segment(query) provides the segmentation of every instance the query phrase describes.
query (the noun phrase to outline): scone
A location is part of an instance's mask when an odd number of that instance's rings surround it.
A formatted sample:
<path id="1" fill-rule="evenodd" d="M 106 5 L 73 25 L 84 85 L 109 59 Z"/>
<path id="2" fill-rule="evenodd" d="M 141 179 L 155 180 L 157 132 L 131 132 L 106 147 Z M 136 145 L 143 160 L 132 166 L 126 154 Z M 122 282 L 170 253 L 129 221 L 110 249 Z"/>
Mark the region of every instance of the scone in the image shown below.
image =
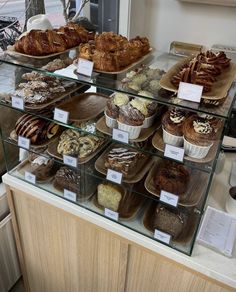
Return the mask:
<path id="1" fill-rule="evenodd" d="M 98 185 L 97 190 L 97 198 L 99 205 L 100 205 L 105 208 L 107 208 L 116 212 L 118 211 L 119 205 L 120 202 L 124 193 L 124 190 L 119 186 L 114 184 L 108 183 L 102 183 Z"/>

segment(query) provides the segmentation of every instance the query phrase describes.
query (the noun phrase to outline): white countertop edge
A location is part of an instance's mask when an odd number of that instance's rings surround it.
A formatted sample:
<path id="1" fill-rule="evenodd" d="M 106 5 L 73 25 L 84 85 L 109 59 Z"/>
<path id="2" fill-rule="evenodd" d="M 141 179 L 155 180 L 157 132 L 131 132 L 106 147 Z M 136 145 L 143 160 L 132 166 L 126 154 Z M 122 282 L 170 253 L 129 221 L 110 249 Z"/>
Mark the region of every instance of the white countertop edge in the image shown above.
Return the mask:
<path id="1" fill-rule="evenodd" d="M 54 206 L 64 210 L 81 218 L 116 234 L 146 248 L 185 266 L 222 283 L 231 287 L 236 288 L 236 277 L 232 278 L 225 273 L 225 275 L 223 266 L 228 264 L 229 259 L 219 254 L 196 243 L 194 249 L 198 248 L 197 253 L 193 252 L 191 257 L 183 254 L 151 239 L 132 230 L 103 217 L 75 204 L 69 202 L 44 190 L 38 188 L 6 173 L 2 178 L 4 183 L 29 194 L 33 197 L 37 198 Z M 220 272 L 208 266 L 201 263 L 201 250 L 211 258 L 212 257 L 220 258 L 222 263 Z M 207 262 L 205 258 L 203 262 Z"/>

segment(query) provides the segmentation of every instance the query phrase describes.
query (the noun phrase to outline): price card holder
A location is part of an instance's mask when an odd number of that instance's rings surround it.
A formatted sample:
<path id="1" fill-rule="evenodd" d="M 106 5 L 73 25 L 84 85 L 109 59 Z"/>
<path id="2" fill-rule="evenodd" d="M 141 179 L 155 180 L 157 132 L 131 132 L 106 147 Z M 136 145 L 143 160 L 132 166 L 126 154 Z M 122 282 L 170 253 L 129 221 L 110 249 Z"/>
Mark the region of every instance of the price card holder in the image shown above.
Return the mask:
<path id="1" fill-rule="evenodd" d="M 177 207 L 179 199 L 179 196 L 173 194 L 165 191 L 161 190 L 160 197 L 160 201 L 172 206 Z"/>
<path id="2" fill-rule="evenodd" d="M 105 208 L 104 211 L 104 215 L 107 217 L 116 221 L 118 221 L 119 217 L 119 213 L 118 213 L 107 208 Z"/>
<path id="3" fill-rule="evenodd" d="M 180 82 L 179 86 L 178 93 L 177 97 L 180 99 L 191 101 L 195 102 L 200 103 L 202 95 L 203 90 L 203 86 L 192 84 L 190 83 Z"/>
<path id="4" fill-rule="evenodd" d="M 117 141 L 124 143 L 127 143 L 128 145 L 129 141 L 129 133 L 118 129 L 113 128 L 112 134 L 112 138 Z"/>
<path id="5" fill-rule="evenodd" d="M 172 145 L 166 144 L 165 147 L 164 156 L 178 161 L 183 162 L 184 154 L 184 148 L 177 147 Z"/>
<path id="6" fill-rule="evenodd" d="M 27 171 L 25 171 L 25 180 L 33 184 L 36 184 L 36 176 L 33 174 Z"/>
<path id="7" fill-rule="evenodd" d="M 107 173 L 106 179 L 112 182 L 119 184 L 121 184 L 122 180 L 122 173 L 120 173 L 116 171 L 109 169 L 108 168 Z"/>
<path id="8" fill-rule="evenodd" d="M 24 110 L 24 100 L 22 98 L 18 97 L 12 96 L 12 107 L 22 110 Z"/>
<path id="9" fill-rule="evenodd" d="M 27 149 L 27 150 L 30 149 L 30 139 L 20 136 L 18 136 L 18 146 L 22 148 Z"/>
<path id="10" fill-rule="evenodd" d="M 64 189 L 64 198 L 65 198 L 71 201 L 76 202 L 76 199 L 77 197 L 76 193 L 73 192 L 66 189 Z"/>
<path id="11" fill-rule="evenodd" d="M 85 59 L 79 58 L 77 68 L 77 73 L 90 77 L 92 76 L 93 69 L 94 63 Z"/>
<path id="12" fill-rule="evenodd" d="M 65 164 L 69 166 L 75 167 L 76 168 L 78 164 L 78 160 L 77 158 L 66 155 L 63 155 L 63 160 L 64 164 Z"/>
<path id="13" fill-rule="evenodd" d="M 167 244 L 170 244 L 171 239 L 171 235 L 170 235 L 159 230 L 155 229 L 154 236 L 154 238 L 158 240 Z"/>
<path id="14" fill-rule="evenodd" d="M 67 124 L 68 122 L 69 116 L 69 112 L 61 110 L 62 109 L 56 108 L 55 107 L 54 114 L 54 120 Z"/>

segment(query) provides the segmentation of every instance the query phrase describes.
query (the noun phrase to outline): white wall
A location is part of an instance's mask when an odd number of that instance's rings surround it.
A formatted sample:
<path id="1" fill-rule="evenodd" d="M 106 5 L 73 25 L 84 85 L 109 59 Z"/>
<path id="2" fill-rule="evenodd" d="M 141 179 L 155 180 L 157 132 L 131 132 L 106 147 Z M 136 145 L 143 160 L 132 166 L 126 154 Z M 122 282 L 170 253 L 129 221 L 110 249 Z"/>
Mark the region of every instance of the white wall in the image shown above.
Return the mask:
<path id="1" fill-rule="evenodd" d="M 146 0 L 145 29 L 147 35 L 150 39 L 153 46 L 159 50 L 164 51 L 168 51 L 170 42 L 174 40 L 192 43 L 201 44 L 207 47 L 211 47 L 212 44 L 221 44 L 233 46 L 236 46 L 236 7 L 226 7 L 201 4 L 195 4 L 180 2 L 176 0 Z"/>

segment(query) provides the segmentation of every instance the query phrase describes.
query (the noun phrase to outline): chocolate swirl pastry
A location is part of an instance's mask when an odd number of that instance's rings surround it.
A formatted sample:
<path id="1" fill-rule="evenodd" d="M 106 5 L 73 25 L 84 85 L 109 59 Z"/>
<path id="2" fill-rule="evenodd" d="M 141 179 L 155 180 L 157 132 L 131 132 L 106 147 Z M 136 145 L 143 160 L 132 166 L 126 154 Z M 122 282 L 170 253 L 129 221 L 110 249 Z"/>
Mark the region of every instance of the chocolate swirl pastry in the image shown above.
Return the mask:
<path id="1" fill-rule="evenodd" d="M 134 150 L 130 150 L 126 148 L 122 147 L 118 147 L 120 148 L 114 148 L 108 152 L 105 163 L 105 168 L 110 168 L 120 172 L 124 175 L 125 175 L 129 174 L 136 165 L 138 161 L 144 155 Z"/>
<path id="2" fill-rule="evenodd" d="M 15 130 L 17 135 L 20 136 L 30 139 L 32 144 L 37 144 L 51 138 L 56 135 L 59 129 L 59 126 L 53 123 L 51 123 L 46 120 L 33 116 L 26 114 L 25 114 L 18 119 L 15 126 Z"/>
<path id="3" fill-rule="evenodd" d="M 210 146 L 216 139 L 216 132 L 213 127 L 209 122 L 208 120 L 200 117 L 196 115 L 191 115 L 186 121 L 183 128 L 184 138 L 189 142 L 195 145 L 204 146 Z"/>
<path id="4" fill-rule="evenodd" d="M 183 213 L 176 209 L 176 210 L 169 209 L 163 206 L 159 205 L 158 205 L 155 211 L 155 213 L 153 219 L 153 229 L 157 229 L 171 235 L 173 239 L 177 239 L 181 234 L 187 223 L 187 216 Z"/>
<path id="5" fill-rule="evenodd" d="M 54 187 L 62 191 L 64 191 L 64 189 L 66 189 L 75 193 L 80 194 L 80 177 L 79 173 L 67 167 L 63 166 L 57 172 L 54 179 Z"/>
<path id="6" fill-rule="evenodd" d="M 143 124 L 145 117 L 140 111 L 133 107 L 129 104 L 128 104 L 120 107 L 119 116 L 118 121 L 125 124 L 135 126 L 140 126 Z"/>
<path id="7" fill-rule="evenodd" d="M 188 169 L 182 165 L 174 162 L 169 161 L 165 161 L 167 162 L 164 162 L 160 165 L 154 178 L 154 182 L 155 186 L 160 190 L 163 190 L 180 196 L 182 195 L 187 191 L 188 185 L 190 178 L 190 174 Z"/>
<path id="8" fill-rule="evenodd" d="M 189 114 L 185 111 L 181 110 L 177 108 L 172 108 L 172 109 L 168 111 L 163 115 L 162 120 L 162 125 L 166 131 L 173 135 L 179 136 L 183 136 L 183 125 L 188 115 Z"/>

